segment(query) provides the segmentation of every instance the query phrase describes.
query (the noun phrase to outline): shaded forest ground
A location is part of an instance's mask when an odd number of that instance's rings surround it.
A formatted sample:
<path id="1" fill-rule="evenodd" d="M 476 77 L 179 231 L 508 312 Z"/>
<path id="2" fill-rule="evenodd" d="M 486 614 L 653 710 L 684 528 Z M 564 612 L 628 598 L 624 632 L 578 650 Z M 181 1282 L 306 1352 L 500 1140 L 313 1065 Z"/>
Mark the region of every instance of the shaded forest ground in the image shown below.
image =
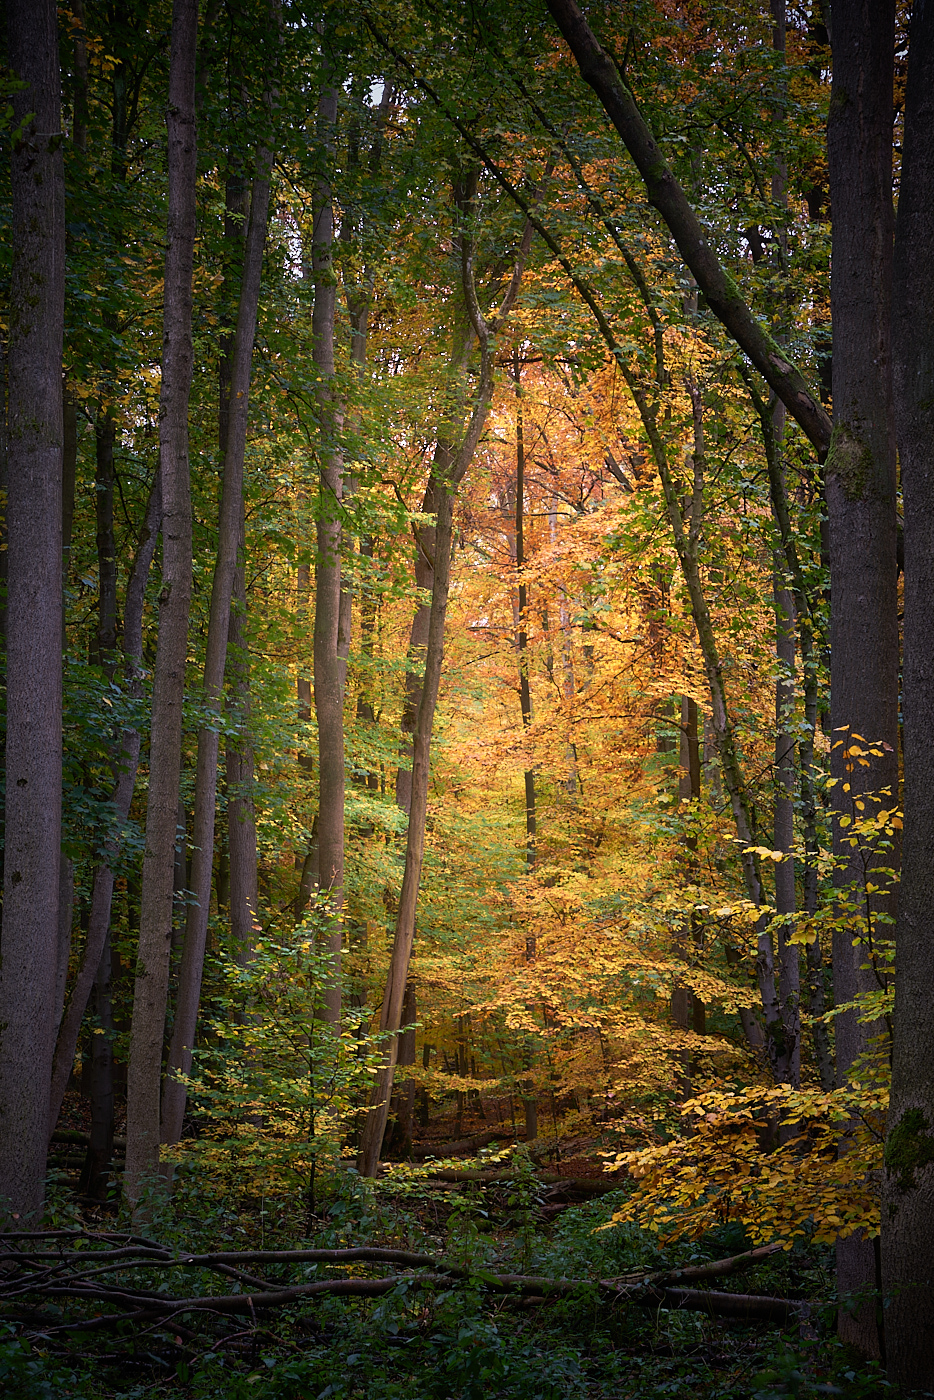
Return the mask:
<path id="1" fill-rule="evenodd" d="M 692 1243 L 665 1248 L 652 1233 L 627 1226 L 602 1229 L 627 1192 L 627 1183 L 605 1178 L 598 1140 L 566 1143 L 558 1161 L 545 1136 L 530 1148 L 510 1144 L 508 1131 L 472 1155 L 424 1158 L 452 1142 L 455 1114 L 435 1117 L 407 1163 L 389 1163 L 379 1182 L 364 1182 L 350 1169 L 320 1179 L 312 1206 L 302 1190 L 283 1196 L 223 1196 L 189 1166 L 178 1173 L 171 1199 L 154 1195 L 152 1220 L 144 1236 L 131 1234 L 117 1204 L 93 1206 L 76 1195 L 80 1127 L 65 1129 L 45 1229 L 72 1232 L 6 1245 L 0 1290 L 0 1388 L 12 1400 L 141 1400 L 145 1396 L 200 1400 L 242 1400 L 260 1394 L 272 1400 L 614 1400 L 688 1395 L 716 1400 L 837 1394 L 854 1397 L 896 1396 L 877 1368 L 867 1368 L 836 1341 L 832 1250 L 818 1245 L 777 1252 L 700 1286 L 755 1298 L 800 1300 L 785 1325 L 718 1316 L 608 1293 L 608 1282 L 662 1287 L 676 1269 L 696 1273 L 750 1248 L 741 1226 L 732 1222 Z M 13 1248 L 82 1254 L 87 1277 L 92 1252 L 113 1250 L 115 1243 L 127 1254 L 159 1245 L 175 1262 L 195 1254 L 265 1251 L 265 1261 L 185 1271 L 185 1282 L 166 1264 L 94 1263 L 93 1281 L 124 1290 L 121 1301 L 55 1295 L 45 1278 L 33 1291 L 14 1281 Z M 269 1259 L 270 1251 L 348 1251 L 440 1260 L 452 1275 L 421 1284 L 412 1269 L 377 1261 L 289 1263 Z M 262 1307 L 260 1290 L 342 1279 L 347 1290 L 393 1274 L 395 1284 L 374 1297 L 324 1292 L 280 1306 Z M 238 1312 L 205 1310 L 144 1315 L 139 1301 L 145 1292 L 171 1297 L 250 1294 Z M 572 1280 L 581 1286 L 548 1297 L 547 1280 Z M 69 1270 L 55 1262 L 38 1265 L 61 1284 Z M 461 1132 L 480 1134 L 483 1120 L 461 1115 Z M 506 1278 L 527 1280 L 506 1290 L 494 1280 Z"/>

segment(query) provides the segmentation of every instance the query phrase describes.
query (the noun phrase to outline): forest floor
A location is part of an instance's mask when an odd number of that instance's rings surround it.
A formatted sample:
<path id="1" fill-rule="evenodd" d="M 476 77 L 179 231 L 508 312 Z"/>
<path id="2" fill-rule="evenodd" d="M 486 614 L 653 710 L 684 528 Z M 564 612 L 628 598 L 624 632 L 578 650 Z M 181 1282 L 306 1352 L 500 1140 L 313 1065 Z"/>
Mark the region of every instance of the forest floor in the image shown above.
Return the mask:
<path id="1" fill-rule="evenodd" d="M 323 1175 L 312 1211 L 302 1194 L 223 1196 L 190 1171 L 182 1173 L 141 1237 L 116 1211 L 79 1203 L 70 1179 L 59 1173 L 47 1227 L 60 1235 L 3 1244 L 5 1261 L 0 1268 L 0 1393 L 8 1400 L 248 1400 L 606 1400 L 782 1400 L 786 1397 L 895 1397 L 878 1368 L 857 1361 L 834 1338 L 832 1251 L 819 1247 L 774 1252 L 711 1287 L 762 1299 L 799 1299 L 785 1323 L 717 1316 L 672 1305 L 672 1270 L 703 1271 L 751 1247 L 735 1222 L 696 1241 L 663 1247 L 651 1232 L 607 1224 L 628 1186 L 607 1180 L 595 1145 L 572 1139 L 557 1162 L 503 1140 L 443 1162 L 424 1155 L 454 1143 L 454 1120 L 439 1120 L 415 1146 L 410 1164 L 392 1163 L 378 1183 L 363 1182 L 346 1167 Z M 459 1123 L 462 1138 L 483 1132 L 483 1123 Z M 264 1306 L 276 1289 L 301 1295 Z M 304 1251 L 303 1259 L 282 1260 L 282 1251 Z"/>

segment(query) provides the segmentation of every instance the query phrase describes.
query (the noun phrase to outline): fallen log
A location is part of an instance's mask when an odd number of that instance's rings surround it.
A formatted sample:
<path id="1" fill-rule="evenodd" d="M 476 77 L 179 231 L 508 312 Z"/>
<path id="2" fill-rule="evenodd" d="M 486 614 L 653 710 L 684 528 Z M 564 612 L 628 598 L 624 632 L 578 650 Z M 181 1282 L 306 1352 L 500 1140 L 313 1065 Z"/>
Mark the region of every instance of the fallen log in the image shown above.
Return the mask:
<path id="1" fill-rule="evenodd" d="M 439 1144 L 413 1145 L 411 1152 L 412 1158 L 420 1160 L 432 1157 L 444 1158 L 465 1155 L 500 1139 L 506 1145 L 514 1143 L 518 1140 L 511 1131 L 499 1128 L 485 1130 L 461 1139 Z"/>
<path id="2" fill-rule="evenodd" d="M 174 1253 L 166 1247 L 136 1237 L 60 1232 L 5 1238 L 15 1244 L 0 1253 L 0 1296 L 10 1300 L 39 1295 L 114 1306 L 122 1311 L 112 1321 L 141 1320 L 195 1313 L 249 1314 L 323 1296 L 380 1297 L 402 1286 L 408 1289 L 448 1288 L 466 1282 L 487 1292 L 545 1301 L 593 1289 L 610 1306 L 629 1304 L 705 1312 L 709 1315 L 784 1323 L 801 1314 L 806 1302 L 768 1296 L 722 1293 L 678 1285 L 719 1277 L 759 1263 L 782 1247 L 776 1243 L 724 1259 L 679 1269 L 601 1279 L 548 1278 L 466 1267 L 420 1252 L 372 1246 L 325 1249 L 221 1251 L 203 1254 Z M 230 1294 L 173 1295 L 104 1280 L 103 1274 L 135 1270 L 208 1269 L 234 1279 L 248 1290 Z M 235 1265 L 347 1265 L 365 1263 L 394 1264 L 409 1271 L 375 1278 L 331 1277 L 286 1284 L 243 1272 Z M 90 1248 L 62 1248 L 66 1240 L 88 1242 Z M 37 1248 L 14 1247 L 30 1238 L 37 1241 Z M 105 1318 L 94 1318 L 95 1327 L 106 1325 Z M 63 1323 L 69 1329 L 81 1324 Z"/>
<path id="3" fill-rule="evenodd" d="M 564 1177 L 554 1173 L 537 1173 L 536 1180 L 552 1189 L 551 1194 L 558 1194 L 562 1191 L 585 1195 L 600 1195 L 619 1190 L 624 1183 L 597 1178 Z M 508 1168 L 478 1169 L 439 1168 L 427 1171 L 427 1179 L 455 1183 L 475 1182 L 489 1184 L 508 1184 L 516 1179 L 515 1169 Z"/>

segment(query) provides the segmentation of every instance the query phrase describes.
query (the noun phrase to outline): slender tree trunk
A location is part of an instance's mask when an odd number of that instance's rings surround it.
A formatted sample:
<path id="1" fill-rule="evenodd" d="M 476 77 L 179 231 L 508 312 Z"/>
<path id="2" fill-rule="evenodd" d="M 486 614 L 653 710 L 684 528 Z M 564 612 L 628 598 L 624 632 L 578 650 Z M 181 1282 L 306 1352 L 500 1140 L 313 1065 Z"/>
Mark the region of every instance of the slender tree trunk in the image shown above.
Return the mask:
<path id="1" fill-rule="evenodd" d="M 230 404 L 219 521 L 218 552 L 213 582 L 202 695 L 206 708 L 216 711 L 221 706 L 235 576 L 238 567 L 243 516 L 243 477 L 251 370 L 269 206 L 271 153 L 263 148 L 258 154 L 251 203 L 231 372 Z M 173 1145 L 181 1135 L 187 1091 L 181 1077 L 189 1073 L 197 1023 L 211 894 L 219 746 L 218 727 L 206 726 L 199 731 L 195 805 L 193 819 L 191 892 L 179 979 L 179 988 L 162 1102 L 162 1141 Z"/>
<path id="2" fill-rule="evenodd" d="M 4 893 L 0 945 L 0 1138 L 0 1196 L 21 1218 L 30 1216 L 41 1206 L 47 1149 L 47 1089 L 54 1045 L 61 826 L 62 620 L 62 369 L 65 227 L 57 7 L 48 0 L 8 0 L 6 11 L 9 64 L 24 86 L 12 95 L 13 122 L 22 131 L 10 155 L 12 191 L 7 472 L 7 699 Z"/>
<path id="3" fill-rule="evenodd" d="M 160 403 L 160 467 L 163 504 L 163 582 L 153 691 L 150 748 L 150 778 L 143 864 L 140 926 L 127 1087 L 127 1151 L 124 1190 L 136 1209 L 148 1181 L 159 1171 L 160 1087 L 172 927 L 174 873 L 188 623 L 192 581 L 192 546 L 188 435 L 188 410 L 193 364 L 192 319 L 192 277 L 196 214 L 195 60 L 197 35 L 197 0 L 173 0 L 167 127 L 169 215 L 164 287 L 164 330 Z"/>
<path id="4" fill-rule="evenodd" d="M 227 713 L 237 732 L 227 736 L 225 745 L 230 928 L 232 944 L 241 963 L 246 966 L 251 956 L 258 916 L 258 860 L 253 789 L 254 757 L 250 733 L 251 703 L 250 665 L 246 631 L 247 603 L 245 569 L 245 510 L 240 512 L 238 560 L 234 575 L 226 667 L 228 694 Z M 225 188 L 225 283 L 233 290 L 241 284 L 245 233 L 249 225 L 250 188 L 237 150 L 228 149 L 229 170 Z M 234 310 L 228 296 L 227 330 L 222 338 L 219 365 L 218 437 L 221 461 L 226 459 L 229 436 L 231 383 L 236 338 Z"/>
<path id="5" fill-rule="evenodd" d="M 329 903 L 328 949 L 329 969 L 323 1000 L 325 1019 L 337 1029 L 341 1014 L 341 962 L 343 919 L 345 757 L 344 750 L 344 702 L 349 644 L 349 610 L 342 603 L 342 521 L 344 489 L 344 460 L 339 438 L 343 424 L 343 405 L 335 391 L 335 328 L 337 285 L 333 267 L 334 216 L 330 183 L 327 174 L 317 181 L 314 203 L 313 266 L 315 289 L 313 320 L 313 354 L 319 377 L 318 399 L 321 427 L 318 507 L 316 523 L 314 653 L 314 703 L 317 722 L 319 763 L 318 884 Z M 318 106 L 318 132 L 322 149 L 329 162 L 334 150 L 338 89 L 330 79 L 321 90 Z"/>
<path id="6" fill-rule="evenodd" d="M 379 1071 L 361 1138 L 359 1169 L 364 1176 L 376 1175 L 386 1125 L 398 1052 L 403 1000 L 414 940 L 418 893 L 424 856 L 430 767 L 430 745 L 440 683 L 452 551 L 454 494 L 470 465 L 486 422 L 492 393 L 491 339 L 505 322 L 517 298 L 533 230 L 527 218 L 512 276 L 495 320 L 487 325 L 477 304 L 472 244 L 465 238 L 461 244 L 463 288 L 470 320 L 481 349 L 480 375 L 472 414 L 460 446 L 455 452 L 448 441 L 437 443 L 427 495 L 434 490 L 436 509 L 432 558 L 432 588 L 424 670 L 414 732 L 411 793 L 404 873 L 389 968 L 380 1017 L 381 1030 L 391 1033 L 385 1060 Z M 456 194 L 465 209 L 473 198 L 470 187 Z"/>
<path id="7" fill-rule="evenodd" d="M 679 798 L 683 801 L 699 801 L 701 794 L 701 773 L 698 725 L 698 708 L 696 702 L 688 696 L 682 696 L 680 710 L 680 733 L 679 756 L 680 763 Z M 697 1034 L 706 1034 L 706 1010 L 703 1000 L 688 988 L 678 987 L 672 991 L 672 1010 L 675 1021 L 685 1029 L 691 1029 Z M 692 957 L 702 954 L 703 932 L 692 910 L 691 921 L 691 949 L 683 947 L 683 953 Z M 689 879 L 696 880 L 696 838 L 688 835 L 686 842 Z M 688 1083 L 691 1076 L 690 1057 L 687 1058 Z"/>
<path id="8" fill-rule="evenodd" d="M 109 929 L 93 989 L 92 1007 L 97 1021 L 91 1043 L 90 1101 L 91 1113 L 90 1139 L 78 1190 L 90 1198 L 101 1199 L 105 1197 L 114 1137 L 113 1020 L 111 990 L 112 962 Z"/>
<path id="9" fill-rule="evenodd" d="M 934 1379 L 934 945 L 934 847 L 930 836 L 934 827 L 934 517 L 934 337 L 930 316 L 919 317 L 918 308 L 934 305 L 934 3 L 917 0 L 912 10 L 902 163 L 895 248 L 893 307 L 895 393 L 905 515 L 904 680 L 905 831 L 903 870 L 898 910 L 892 1093 L 886 1144 L 882 1236 L 886 1353 L 891 1380 L 906 1390 L 930 1390 Z"/>
<path id="10" fill-rule="evenodd" d="M 700 574 L 697 551 L 702 519 L 705 463 L 702 406 L 698 389 L 692 387 L 694 420 L 693 487 L 689 522 L 686 529 L 677 491 L 669 469 L 667 451 L 640 388 L 631 383 L 651 443 L 675 540 L 675 545 L 688 591 L 711 696 L 711 717 L 723 779 L 730 801 L 741 849 L 741 862 L 748 898 L 757 909 L 762 903 L 761 878 L 755 857 L 749 850 L 755 840 L 747 793 L 728 710 L 720 657 Z M 769 1064 L 776 1082 L 788 1082 L 790 1073 L 781 1012 L 775 981 L 774 957 L 770 935 L 764 917 L 758 924 L 756 973 L 765 1024 L 765 1043 Z M 753 1014 L 745 1009 L 740 1016 L 747 1039 L 754 1050 L 761 1046 L 761 1035 Z"/>
<path id="11" fill-rule="evenodd" d="M 516 564 L 519 613 L 517 635 L 517 646 L 519 666 L 520 702 L 523 730 L 527 740 L 532 721 L 532 708 L 529 671 L 528 622 L 528 590 L 523 574 L 525 563 L 524 522 L 525 473 L 526 459 L 522 410 L 521 367 L 518 350 L 513 351 L 513 372 L 517 402 L 516 417 L 517 466 L 515 516 Z M 526 868 L 531 871 L 535 861 L 536 847 L 536 797 L 534 767 L 527 766 L 524 773 L 526 845 Z"/>
<path id="12" fill-rule="evenodd" d="M 390 1102 L 405 989 L 414 938 L 418 891 L 425 847 L 425 823 L 428 795 L 431 729 L 438 696 L 443 654 L 443 639 L 449 587 L 454 498 L 450 489 L 440 492 L 435 530 L 434 576 L 423 682 L 414 738 L 411 799 L 404 874 L 397 915 L 395 936 L 380 1021 L 381 1030 L 392 1032 L 385 1064 L 379 1070 L 372 1104 L 363 1127 L 359 1169 L 364 1176 L 376 1175 Z"/>
<path id="13" fill-rule="evenodd" d="M 773 849 L 787 853 L 775 866 L 775 909 L 779 920 L 777 938 L 779 973 L 779 996 L 789 1068 L 789 1083 L 800 1088 L 800 978 L 797 946 L 791 941 L 797 904 L 794 846 L 794 797 L 796 788 L 794 719 L 796 646 L 795 611 L 793 596 L 786 580 L 785 551 L 776 547 L 773 565 L 773 596 L 776 632 L 775 720 Z M 775 458 L 774 469 L 783 476 L 780 454 L 784 427 L 784 408 L 777 401 L 773 406 L 769 446 Z"/>
<path id="14" fill-rule="evenodd" d="M 818 718 L 818 670 L 815 649 L 815 621 L 791 526 L 778 438 L 776 405 L 767 403 L 756 390 L 750 376 L 745 378 L 760 420 L 768 469 L 773 516 L 781 537 L 782 559 L 778 567 L 791 584 L 789 605 L 796 616 L 802 663 L 804 726 L 799 743 L 799 782 L 804 842 L 803 907 L 806 915 L 815 916 L 818 904 L 818 867 L 820 854 L 817 823 L 817 802 L 814 778 L 814 736 Z M 834 1086 L 834 1063 L 827 1026 L 822 1019 L 825 1012 L 824 972 L 819 937 L 807 945 L 808 1007 L 813 1025 L 814 1053 L 822 1089 L 829 1090 Z M 786 762 L 790 762 L 786 744 L 780 743 Z M 786 666 L 794 660 L 789 650 Z M 785 899 L 790 904 L 790 893 L 786 892 Z M 789 819 L 786 808 L 785 831 Z"/>
<path id="15" fill-rule="evenodd" d="M 115 842 L 108 848 L 106 860 L 95 869 L 92 884 L 87 934 L 84 951 L 67 1008 L 59 1026 L 52 1071 L 49 1113 L 49 1132 L 55 1129 L 74 1059 L 81 1023 L 105 948 L 111 918 L 114 878 L 112 863 L 119 851 Z M 143 696 L 140 670 L 145 586 L 155 552 L 162 516 L 161 478 L 158 471 L 151 490 L 136 554 L 127 585 L 124 614 L 124 647 L 127 658 L 127 683 L 130 694 L 139 700 Z M 117 812 L 124 820 L 129 813 L 136 781 L 141 742 L 139 730 L 123 730 L 118 755 L 118 773 L 112 799 Z"/>
<path id="16" fill-rule="evenodd" d="M 779 973 L 779 996 L 789 1067 L 789 1083 L 800 1088 L 800 984 L 797 946 L 790 941 L 794 930 L 793 916 L 796 912 L 796 894 L 794 846 L 795 742 L 793 731 L 796 647 L 792 593 L 784 584 L 784 558 L 776 550 L 773 594 L 776 622 L 776 656 L 779 670 L 775 681 L 775 715 L 776 723 L 774 773 L 775 779 L 773 849 L 787 853 L 775 866 L 775 909 L 779 920 L 777 938 Z"/>
<path id="17" fill-rule="evenodd" d="M 719 263 L 711 242 L 642 116 L 613 59 L 603 50 L 574 0 L 547 0 L 548 8 L 578 63 L 582 77 L 594 90 L 628 150 L 645 183 L 650 203 L 657 209 L 668 226 L 684 260 L 711 309 L 820 452 L 827 452 L 832 426 L 824 409 L 796 368 L 787 361 L 784 351 L 744 302 L 735 283 Z"/>
<path id="18" fill-rule="evenodd" d="M 249 654 L 245 624 L 247 608 L 243 555 L 245 546 L 244 524 L 241 519 L 241 558 L 235 573 L 228 642 L 227 670 L 229 691 L 228 710 L 237 727 L 237 736 L 227 738 L 226 759 L 231 937 L 238 959 L 245 965 L 250 961 L 258 924 L 258 855 L 253 787 L 254 781 L 254 757 L 251 739 L 251 692 Z"/>
<path id="19" fill-rule="evenodd" d="M 114 453 L 116 433 L 116 424 L 111 408 L 102 405 L 99 410 L 95 430 L 96 456 L 95 491 L 98 568 L 98 626 L 95 649 L 95 660 L 111 677 L 115 669 L 117 636 L 117 571 L 114 526 L 114 494 L 115 476 Z"/>
<path id="20" fill-rule="evenodd" d="M 876 926 L 876 916 L 893 911 L 892 895 L 869 897 L 865 887 L 874 867 L 897 865 L 897 852 L 872 850 L 864 837 L 855 848 L 849 842 L 857 801 L 865 802 L 865 814 L 897 806 L 899 654 L 896 588 L 896 486 L 890 338 L 890 311 L 893 239 L 892 152 L 894 0 L 842 0 L 834 6 L 833 83 L 828 129 L 829 170 L 833 216 L 832 282 L 834 430 L 825 470 L 831 563 L 831 681 L 834 850 L 840 896 L 869 911 L 859 927 L 842 926 L 833 933 L 834 997 L 838 1007 L 879 986 L 872 939 L 890 930 Z M 874 1300 L 852 1303 L 877 1287 L 874 1244 L 855 1234 L 837 1245 L 840 1336 L 867 1354 L 880 1355 L 881 1344 Z M 856 1010 L 835 1017 L 837 1082 L 844 1085 L 853 1063 L 877 1029 L 859 1023 Z M 871 747 L 883 752 L 865 768 L 850 749 Z"/>

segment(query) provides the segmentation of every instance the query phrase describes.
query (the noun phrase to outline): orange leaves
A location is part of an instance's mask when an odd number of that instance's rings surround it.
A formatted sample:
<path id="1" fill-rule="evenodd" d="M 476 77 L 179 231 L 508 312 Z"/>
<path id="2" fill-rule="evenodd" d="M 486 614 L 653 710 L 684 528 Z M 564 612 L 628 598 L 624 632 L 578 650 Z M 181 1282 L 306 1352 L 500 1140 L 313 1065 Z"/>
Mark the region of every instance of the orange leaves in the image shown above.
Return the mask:
<path id="1" fill-rule="evenodd" d="M 782 1240 L 788 1249 L 796 1237 L 810 1236 L 825 1243 L 860 1230 L 878 1234 L 878 1173 L 887 1097 L 886 1088 L 850 1086 L 830 1093 L 791 1090 L 786 1086 L 733 1093 L 722 1091 L 705 1094 L 684 1105 L 691 1135 L 635 1152 L 619 1153 L 607 1161 L 608 1171 L 624 1167 L 638 1184 L 636 1192 L 613 1218 L 613 1223 L 635 1222 L 669 1240 L 697 1237 L 729 1220 L 741 1221 L 754 1241 Z M 837 1144 L 842 1130 L 847 1130 L 848 1152 L 840 1157 Z"/>

